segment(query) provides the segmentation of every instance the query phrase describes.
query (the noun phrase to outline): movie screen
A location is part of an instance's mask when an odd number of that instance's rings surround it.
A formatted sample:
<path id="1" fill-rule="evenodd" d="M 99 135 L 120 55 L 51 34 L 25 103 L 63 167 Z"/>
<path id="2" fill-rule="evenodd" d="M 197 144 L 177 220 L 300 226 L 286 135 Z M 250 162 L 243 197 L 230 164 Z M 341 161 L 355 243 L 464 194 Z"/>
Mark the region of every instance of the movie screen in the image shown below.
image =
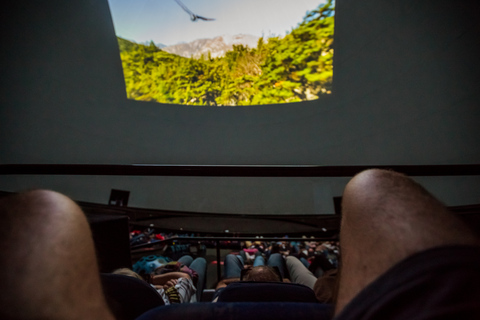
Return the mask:
<path id="1" fill-rule="evenodd" d="M 331 93 L 333 77 L 333 46 L 335 2 L 331 0 L 321 2 L 316 0 L 109 0 L 123 67 L 127 98 L 141 101 L 198 106 L 232 106 L 278 104 L 314 100 Z"/>

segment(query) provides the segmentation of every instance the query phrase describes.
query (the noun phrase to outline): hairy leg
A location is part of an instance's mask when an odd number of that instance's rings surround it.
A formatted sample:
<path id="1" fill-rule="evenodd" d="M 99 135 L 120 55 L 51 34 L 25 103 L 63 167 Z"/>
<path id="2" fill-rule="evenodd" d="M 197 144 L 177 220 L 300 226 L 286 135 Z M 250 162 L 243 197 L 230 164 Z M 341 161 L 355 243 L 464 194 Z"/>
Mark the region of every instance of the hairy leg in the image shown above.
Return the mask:
<path id="1" fill-rule="evenodd" d="M 93 242 L 89 225 L 81 209 L 70 199 L 60 194 L 50 191 L 37 190 L 10 196 L 0 199 L 0 218 L 4 227 L 0 237 L 0 254 L 1 258 L 0 283 L 2 293 L 0 297 L 0 318 L 43 319 L 83 319 L 90 318 L 113 319 L 103 296 Z"/>
<path id="2" fill-rule="evenodd" d="M 342 206 L 342 217 L 340 237 L 341 253 L 341 263 L 335 311 L 336 315 L 364 288 L 374 280 L 394 265 L 412 254 L 436 247 L 447 245 L 479 245 L 478 238 L 460 220 L 447 210 L 445 206 L 438 201 L 422 187 L 411 179 L 401 174 L 390 171 L 373 169 L 365 171 L 355 176 L 347 185 L 344 192 Z"/>

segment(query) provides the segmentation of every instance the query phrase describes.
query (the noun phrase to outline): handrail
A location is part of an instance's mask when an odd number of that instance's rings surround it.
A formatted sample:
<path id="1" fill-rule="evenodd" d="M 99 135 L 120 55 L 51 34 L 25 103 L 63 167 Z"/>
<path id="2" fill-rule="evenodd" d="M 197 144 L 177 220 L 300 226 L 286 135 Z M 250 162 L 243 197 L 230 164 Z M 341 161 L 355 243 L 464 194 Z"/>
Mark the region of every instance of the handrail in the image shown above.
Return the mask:
<path id="1" fill-rule="evenodd" d="M 108 175 L 131 176 L 189 176 L 232 177 L 350 177 L 364 170 L 372 168 L 389 169 L 412 176 L 443 176 L 480 175 L 480 164 L 425 165 L 365 165 L 343 166 L 297 165 L 181 165 L 141 164 L 121 165 L 113 164 L 0 164 L 0 175 Z"/>
<path id="2" fill-rule="evenodd" d="M 337 240 L 336 238 L 326 237 L 303 238 L 295 237 L 284 238 L 280 237 L 266 237 L 258 238 L 254 236 L 248 237 L 242 236 L 244 237 L 173 237 L 168 239 L 132 246 L 131 245 L 131 249 L 138 249 L 157 245 L 161 245 L 180 240 L 183 241 L 246 241 L 251 241 L 249 240 L 258 241 L 313 241 L 326 241 Z"/>
<path id="3" fill-rule="evenodd" d="M 262 238 L 250 237 L 174 237 L 164 240 L 157 241 L 150 243 L 133 246 L 132 245 L 131 249 L 136 249 L 165 244 L 171 243 L 177 241 L 214 241 L 216 249 L 217 273 L 217 281 L 221 281 L 221 262 L 220 245 L 220 241 L 246 241 L 250 240 L 255 241 L 285 241 L 289 242 L 294 241 L 324 241 L 339 240 L 337 239 L 317 237 L 313 238 L 284 238 L 266 237 Z"/>

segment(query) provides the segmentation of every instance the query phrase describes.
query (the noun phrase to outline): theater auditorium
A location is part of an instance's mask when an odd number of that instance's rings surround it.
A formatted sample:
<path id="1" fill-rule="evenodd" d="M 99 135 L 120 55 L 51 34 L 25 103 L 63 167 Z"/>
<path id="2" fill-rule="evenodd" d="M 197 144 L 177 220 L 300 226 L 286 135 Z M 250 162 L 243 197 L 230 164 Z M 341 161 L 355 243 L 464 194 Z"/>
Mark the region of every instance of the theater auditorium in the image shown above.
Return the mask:
<path id="1" fill-rule="evenodd" d="M 214 30 L 225 40 L 231 24 L 247 28 L 261 20 L 273 27 L 274 15 L 295 15 L 293 1 L 266 1 L 244 8 L 250 1 L 109 0 L 33 1 L 9 1 L 2 10 L 0 138 L 0 217 L 3 231 L 0 240 L 0 319 L 290 319 L 297 316 L 320 319 L 477 319 L 480 315 L 480 124 L 480 3 L 472 0 L 320 1 L 298 17 L 298 24 L 281 36 L 265 29 L 256 45 L 234 44 L 226 54 L 205 53 L 181 55 L 178 45 L 158 44 L 182 28 L 184 37 Z M 124 36 L 142 29 L 149 18 L 160 21 L 151 39 L 134 39 Z M 121 29 L 119 19 L 125 19 L 130 29 Z M 325 38 L 305 40 L 314 32 Z"/>

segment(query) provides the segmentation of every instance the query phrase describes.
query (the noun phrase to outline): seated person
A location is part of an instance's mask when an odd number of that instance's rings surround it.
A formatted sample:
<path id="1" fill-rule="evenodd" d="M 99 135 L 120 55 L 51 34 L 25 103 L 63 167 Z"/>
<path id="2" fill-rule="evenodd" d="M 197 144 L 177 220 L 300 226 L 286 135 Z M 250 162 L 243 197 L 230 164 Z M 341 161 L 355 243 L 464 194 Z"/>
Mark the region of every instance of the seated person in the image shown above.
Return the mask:
<path id="1" fill-rule="evenodd" d="M 163 300 L 165 305 L 180 303 L 197 302 L 197 293 L 198 278 L 204 278 L 206 270 L 206 262 L 204 258 L 198 258 L 194 260 L 191 256 L 186 255 L 180 258 L 178 262 L 171 262 L 163 266 L 157 268 L 151 276 L 147 280 L 157 291 Z M 128 268 L 122 268 L 114 271 L 113 274 L 122 274 L 144 280 L 139 274 Z"/>
<path id="2" fill-rule="evenodd" d="M 233 254 L 229 254 L 225 257 L 224 266 L 224 278 L 217 284 L 215 293 L 212 301 L 216 301 L 222 290 L 229 284 L 233 282 L 244 281 L 268 281 L 281 282 L 285 278 L 283 278 L 287 271 L 284 259 L 279 253 L 272 254 L 268 260 L 267 265 L 265 265 L 265 260 L 261 254 L 257 254 L 252 266 L 245 265 L 244 258 L 242 254 L 237 255 Z"/>
<path id="3" fill-rule="evenodd" d="M 191 302 L 200 301 L 201 295 L 205 287 L 206 279 L 206 272 L 207 264 L 205 259 L 201 257 L 194 259 L 189 255 L 184 255 L 175 262 L 168 263 L 155 269 L 151 277 L 152 277 L 151 283 L 165 286 L 169 280 L 174 280 L 162 275 L 167 275 L 172 272 L 178 272 L 175 274 L 179 275 L 186 274 L 187 276 L 178 277 L 180 283 L 178 285 L 179 287 L 181 283 L 184 288 L 191 288 L 187 291 L 196 291 L 196 295 L 191 295 L 191 298 L 181 302 Z M 186 279 L 190 278 L 190 280 L 180 280 L 182 278 Z M 190 281 L 191 281 L 193 285 L 187 284 Z M 164 279 L 168 279 L 165 283 Z"/>
<path id="4" fill-rule="evenodd" d="M 139 274 L 135 272 L 131 269 L 127 268 L 118 268 L 120 269 L 116 269 L 111 273 L 113 274 L 117 274 L 132 277 L 141 280 L 145 280 Z"/>
<path id="5" fill-rule="evenodd" d="M 279 253 L 283 256 L 287 256 L 290 255 L 292 248 L 292 247 L 289 242 L 283 241 L 278 241 L 271 244 L 268 249 L 265 253 L 268 258 L 271 254 L 278 253 Z M 292 253 L 296 253 L 297 252 L 292 252 Z"/>
<path id="6" fill-rule="evenodd" d="M 312 289 L 315 293 L 317 300 L 324 303 L 334 303 L 334 295 L 336 283 L 337 269 L 332 267 L 323 272 L 321 276 L 317 278 L 297 257 L 291 256 L 287 256 L 285 259 L 291 282 L 304 285 Z"/>
<path id="7" fill-rule="evenodd" d="M 242 270 L 240 278 L 231 278 L 222 280 L 216 287 L 216 290 L 212 302 L 216 302 L 224 289 L 226 288 L 228 284 L 235 282 L 242 281 L 267 282 L 282 282 L 282 278 L 278 270 L 272 267 L 263 265 L 259 265 L 257 266 L 249 266 Z"/>
<path id="8" fill-rule="evenodd" d="M 110 309 L 118 320 L 133 320 L 145 312 L 160 305 L 167 305 L 179 303 L 186 303 L 196 301 L 195 294 L 196 290 L 190 275 L 194 273 L 189 270 L 184 270 L 188 272 L 174 272 L 167 274 L 158 275 L 147 279 L 155 281 L 155 285 L 149 283 L 140 275 L 134 271 L 128 268 L 115 269 L 111 274 L 104 273 L 101 275 L 103 291 Z M 189 255 L 186 259 L 191 261 L 193 260 Z M 195 277 L 198 277 L 195 271 Z"/>
<path id="9" fill-rule="evenodd" d="M 282 282 L 281 276 L 277 270 L 269 266 L 265 266 L 261 266 L 251 267 L 245 268 L 241 275 L 241 281 L 265 282 Z"/>
<path id="10" fill-rule="evenodd" d="M 224 284 L 229 283 L 235 281 L 240 281 L 242 270 L 246 269 L 245 268 L 245 261 L 244 257 L 241 253 L 238 255 L 233 254 L 229 254 L 225 257 L 224 266 Z M 268 266 L 277 268 L 279 272 L 282 279 L 286 278 L 288 274 L 284 259 L 281 254 L 277 253 L 270 255 L 266 265 Z M 257 254 L 253 263 L 253 267 L 261 266 L 265 266 L 265 260 L 261 254 Z"/>
<path id="11" fill-rule="evenodd" d="M 160 294 L 166 305 L 177 303 L 181 303 L 196 302 L 196 294 L 197 290 L 194 285 L 191 277 L 188 273 L 182 272 L 171 272 L 158 275 L 154 275 L 151 280 L 152 285 L 156 288 L 158 293 Z"/>

